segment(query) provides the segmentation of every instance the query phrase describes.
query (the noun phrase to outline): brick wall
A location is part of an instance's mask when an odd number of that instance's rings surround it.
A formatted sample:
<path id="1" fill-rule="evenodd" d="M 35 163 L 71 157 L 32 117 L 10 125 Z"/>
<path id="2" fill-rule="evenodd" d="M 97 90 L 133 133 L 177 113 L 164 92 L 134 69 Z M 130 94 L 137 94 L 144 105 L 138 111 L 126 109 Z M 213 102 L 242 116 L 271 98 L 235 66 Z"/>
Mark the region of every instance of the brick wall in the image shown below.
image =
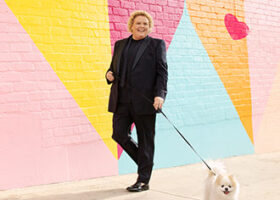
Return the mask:
<path id="1" fill-rule="evenodd" d="M 131 172 L 135 172 L 135 165 L 122 150 L 111 138 L 112 127 L 111 120 L 112 115 L 107 112 L 109 88 L 104 79 L 104 75 L 110 63 L 114 44 L 118 40 L 129 36 L 126 23 L 130 13 L 138 8 L 148 11 L 154 19 L 154 29 L 150 36 L 164 39 L 166 43 L 169 72 L 168 93 L 164 109 L 170 118 L 205 158 L 220 158 L 257 152 L 279 151 L 279 128 L 276 123 L 280 120 L 279 101 L 279 36 L 280 5 L 277 0 L 266 1 L 248 0 L 217 1 L 199 0 L 132 0 L 64 1 L 0 0 L 0 155 L 1 164 L 0 169 L 0 189 L 4 189 L 114 175 Z M 155 168 L 161 168 L 199 162 L 198 158 L 194 155 L 162 116 L 158 115 L 157 126 Z"/>

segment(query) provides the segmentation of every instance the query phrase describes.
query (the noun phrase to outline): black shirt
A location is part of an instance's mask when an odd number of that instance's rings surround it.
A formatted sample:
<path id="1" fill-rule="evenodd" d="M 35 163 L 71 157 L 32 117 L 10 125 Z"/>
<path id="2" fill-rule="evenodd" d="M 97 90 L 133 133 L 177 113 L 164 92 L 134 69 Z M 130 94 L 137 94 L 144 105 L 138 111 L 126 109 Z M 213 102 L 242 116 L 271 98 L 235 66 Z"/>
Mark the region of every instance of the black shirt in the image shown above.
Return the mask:
<path id="1" fill-rule="evenodd" d="M 131 82 L 131 70 L 137 53 L 145 38 L 140 40 L 135 40 L 131 37 L 124 48 L 121 59 L 120 64 L 121 65 L 120 70 L 120 77 L 121 81 L 119 85 L 119 94 L 118 98 L 120 103 L 130 103 L 131 101 L 131 88 L 128 87 L 128 83 L 130 86 Z"/>

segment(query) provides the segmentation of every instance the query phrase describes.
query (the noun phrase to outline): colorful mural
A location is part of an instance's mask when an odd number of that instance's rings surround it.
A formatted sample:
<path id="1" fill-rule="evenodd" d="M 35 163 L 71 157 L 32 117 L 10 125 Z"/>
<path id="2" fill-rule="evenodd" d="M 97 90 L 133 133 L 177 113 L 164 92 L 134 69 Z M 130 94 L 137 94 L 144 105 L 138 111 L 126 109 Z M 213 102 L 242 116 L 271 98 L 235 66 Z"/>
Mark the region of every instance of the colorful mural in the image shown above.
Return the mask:
<path id="1" fill-rule="evenodd" d="M 204 158 L 221 158 L 246 154 L 279 151 L 280 141 L 278 121 L 280 117 L 279 74 L 280 70 L 279 7 L 276 0 L 263 3 L 260 10 L 258 0 L 245 1 L 239 0 L 223 1 L 191 0 L 112 0 L 84 1 L 0 0 L 0 155 L 0 189 L 5 189 L 59 182 L 69 181 L 136 172 L 136 166 L 122 149 L 111 139 L 112 127 L 112 114 L 107 112 L 108 95 L 110 89 L 105 80 L 105 73 L 110 64 L 114 44 L 117 40 L 129 36 L 126 23 L 131 12 L 140 9 L 148 11 L 154 19 L 154 28 L 151 36 L 166 40 L 169 73 L 168 92 L 164 110 L 167 115 Z M 201 162 L 162 115 L 157 115 L 155 168 L 162 168 Z M 133 128 L 133 138 L 137 132 Z"/>

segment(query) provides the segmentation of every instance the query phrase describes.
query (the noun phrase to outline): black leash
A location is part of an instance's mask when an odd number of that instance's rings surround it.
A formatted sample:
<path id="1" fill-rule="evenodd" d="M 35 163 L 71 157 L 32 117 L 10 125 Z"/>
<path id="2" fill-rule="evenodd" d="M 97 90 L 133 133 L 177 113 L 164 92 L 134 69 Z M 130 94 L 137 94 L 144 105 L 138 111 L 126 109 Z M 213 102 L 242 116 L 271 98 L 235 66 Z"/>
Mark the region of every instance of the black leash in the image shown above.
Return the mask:
<path id="1" fill-rule="evenodd" d="M 183 139 L 189 146 L 194 152 L 201 160 L 207 167 L 207 168 L 215 174 L 211 168 L 207 163 L 194 148 L 190 143 L 183 135 L 176 127 L 169 119 L 161 109 L 159 109 L 159 112 L 162 113 L 162 114 L 169 122 L 173 127 L 179 134 Z"/>
<path id="2" fill-rule="evenodd" d="M 158 110 L 167 120 L 173 127 L 183 139 L 189 146 L 193 151 L 200 159 L 206 166 L 209 170 L 213 172 L 215 176 L 215 173 L 207 163 L 200 155 L 191 144 L 183 135 L 177 128 L 169 119 L 166 115 L 162 110 L 163 109 L 158 109 Z M 149 102 L 153 104 L 153 101 L 147 97 L 145 95 L 134 88 L 127 83 L 127 86 L 131 89 L 132 89 L 139 94 L 145 99 Z M 119 79 L 121 78 L 117 77 L 116 76 L 117 80 L 121 80 Z"/>

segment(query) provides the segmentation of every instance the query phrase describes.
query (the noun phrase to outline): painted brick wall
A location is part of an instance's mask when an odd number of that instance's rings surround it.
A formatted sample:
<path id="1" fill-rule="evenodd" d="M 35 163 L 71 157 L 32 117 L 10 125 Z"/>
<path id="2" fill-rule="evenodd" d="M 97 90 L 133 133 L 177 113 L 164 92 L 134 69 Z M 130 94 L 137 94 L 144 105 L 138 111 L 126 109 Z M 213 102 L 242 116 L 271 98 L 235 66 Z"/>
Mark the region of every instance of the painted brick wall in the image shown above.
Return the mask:
<path id="1" fill-rule="evenodd" d="M 114 43 L 118 40 L 129 36 L 126 23 L 130 13 L 138 8 L 148 11 L 154 19 L 154 29 L 150 36 L 164 39 L 166 43 L 169 72 L 168 94 L 164 108 L 170 118 L 205 158 L 220 158 L 245 154 L 279 151 L 280 142 L 278 121 L 280 120 L 279 72 L 280 62 L 279 56 L 280 4 L 277 0 L 264 1 L 250 0 L 212 0 L 108 0 L 88 1 L 0 0 L 0 174 L 0 189 L 5 189 L 76 180 L 127 173 L 136 171 L 135 166 L 125 153 L 111 138 L 112 127 L 111 114 L 107 112 L 109 88 L 104 79 L 105 73 L 110 64 Z M 155 168 L 161 168 L 199 162 L 198 158 L 190 151 L 186 151 L 186 144 L 181 140 L 163 117 L 159 115 L 157 121 Z"/>

